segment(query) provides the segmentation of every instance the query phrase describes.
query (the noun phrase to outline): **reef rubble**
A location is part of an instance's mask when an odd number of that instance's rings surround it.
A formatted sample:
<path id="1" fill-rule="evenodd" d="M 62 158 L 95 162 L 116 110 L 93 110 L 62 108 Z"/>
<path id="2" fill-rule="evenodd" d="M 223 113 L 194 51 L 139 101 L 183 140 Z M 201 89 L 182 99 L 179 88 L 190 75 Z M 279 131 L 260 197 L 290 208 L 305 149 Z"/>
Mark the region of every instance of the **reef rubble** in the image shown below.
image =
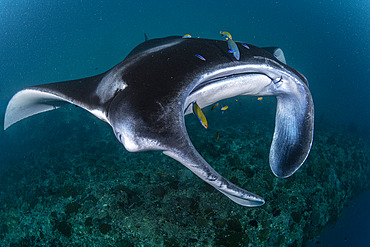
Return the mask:
<path id="1" fill-rule="evenodd" d="M 286 179 L 276 178 L 268 166 L 268 154 L 273 128 L 273 111 L 265 110 L 266 117 L 259 117 L 253 110 L 235 120 L 235 115 L 240 114 L 239 107 L 231 108 L 222 115 L 205 111 L 209 116 L 210 127 L 205 131 L 191 115 L 186 117 L 188 132 L 195 146 L 216 170 L 236 184 L 265 198 L 266 205 L 255 208 L 241 207 L 220 194 L 214 189 L 199 179 L 179 163 L 158 152 L 129 153 L 115 138 L 108 125 L 97 120 L 82 111 L 68 108 L 20 122 L 6 134 L 10 148 L 17 149 L 20 155 L 7 157 L 8 162 L 0 172 L 0 246 L 82 246 L 94 243 L 104 246 L 301 246 L 318 235 L 325 226 L 336 221 L 348 201 L 369 186 L 370 164 L 370 141 L 346 130 L 345 127 L 319 123 L 315 130 L 314 145 L 306 162 L 294 175 Z M 19 142 L 11 141 L 10 136 L 28 136 Z M 52 120 L 63 118 L 68 114 L 68 118 L 58 122 Z M 216 134 L 220 130 L 220 139 L 216 141 Z"/>

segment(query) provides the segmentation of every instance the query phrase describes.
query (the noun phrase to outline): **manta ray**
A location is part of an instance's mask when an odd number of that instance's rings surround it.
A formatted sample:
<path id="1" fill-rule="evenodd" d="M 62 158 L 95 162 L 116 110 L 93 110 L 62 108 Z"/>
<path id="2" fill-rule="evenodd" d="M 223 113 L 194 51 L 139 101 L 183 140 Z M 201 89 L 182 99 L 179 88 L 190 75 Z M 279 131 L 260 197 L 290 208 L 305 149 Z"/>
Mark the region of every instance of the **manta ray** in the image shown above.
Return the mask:
<path id="1" fill-rule="evenodd" d="M 277 104 L 274 133 L 269 155 L 269 161 L 272 172 L 278 177 L 285 178 L 290 176 L 304 163 L 312 146 L 314 123 L 314 105 L 306 78 L 296 70 L 285 64 L 284 54 L 280 48 L 260 48 L 250 44 L 235 42 L 234 51 L 238 49 L 238 58 L 228 51 L 228 41 L 198 38 L 184 38 L 180 36 L 169 37 L 147 40 L 133 49 L 122 62 L 105 72 L 94 76 L 80 79 L 27 87 L 16 93 L 11 99 L 7 107 L 4 120 L 4 130 L 20 120 L 39 113 L 57 109 L 66 104 L 72 104 L 83 108 L 111 126 L 116 137 L 128 151 L 133 152 L 148 150 L 158 150 L 189 168 L 193 173 L 238 204 L 250 207 L 260 206 L 265 203 L 264 199 L 233 184 L 214 170 L 195 149 L 187 133 L 184 116 L 192 112 L 190 104 L 195 101 L 201 109 L 224 99 L 241 95 L 263 96 L 276 95 Z"/>

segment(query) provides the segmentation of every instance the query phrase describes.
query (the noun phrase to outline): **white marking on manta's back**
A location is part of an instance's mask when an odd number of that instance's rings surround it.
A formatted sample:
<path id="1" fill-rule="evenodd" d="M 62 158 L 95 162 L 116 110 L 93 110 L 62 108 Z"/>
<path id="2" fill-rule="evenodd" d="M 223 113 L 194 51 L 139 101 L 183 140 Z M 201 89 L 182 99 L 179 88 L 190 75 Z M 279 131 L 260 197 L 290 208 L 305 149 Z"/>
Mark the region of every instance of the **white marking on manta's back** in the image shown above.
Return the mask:
<path id="1" fill-rule="evenodd" d="M 103 104 L 109 101 L 114 95 L 117 91 L 124 90 L 127 86 L 127 85 L 122 79 L 120 76 L 122 70 L 119 70 L 115 68 L 111 70 L 103 77 L 96 90 L 96 94 L 99 98 L 100 103 Z"/>
<path id="2" fill-rule="evenodd" d="M 143 52 L 143 55 L 148 55 L 146 54 L 154 53 L 167 48 L 171 47 L 180 43 L 185 40 L 182 39 L 180 39 L 163 45 L 157 46 L 147 50 L 148 51 Z"/>
<path id="3" fill-rule="evenodd" d="M 157 52 L 161 51 L 168 48 L 179 44 L 185 40 L 187 39 L 178 39 L 180 40 L 175 40 L 169 43 L 164 44 L 159 46 L 155 46 L 155 47 L 149 49 L 134 55 L 131 59 L 131 60 L 127 62 L 126 66 L 130 66 L 131 64 L 136 62 L 141 59 L 145 56 L 152 55 Z"/>
<path id="4" fill-rule="evenodd" d="M 101 104 L 108 102 L 114 96 L 117 91 L 121 91 L 125 89 L 128 85 L 122 79 L 122 74 L 125 69 L 126 68 L 139 60 L 143 57 L 154 53 L 173 46 L 178 44 L 184 40 L 180 39 L 163 45 L 154 47 L 138 54 L 134 56 L 132 60 L 127 62 L 123 67 L 119 65 L 110 70 L 103 78 L 97 87 L 96 94 L 99 98 Z"/>

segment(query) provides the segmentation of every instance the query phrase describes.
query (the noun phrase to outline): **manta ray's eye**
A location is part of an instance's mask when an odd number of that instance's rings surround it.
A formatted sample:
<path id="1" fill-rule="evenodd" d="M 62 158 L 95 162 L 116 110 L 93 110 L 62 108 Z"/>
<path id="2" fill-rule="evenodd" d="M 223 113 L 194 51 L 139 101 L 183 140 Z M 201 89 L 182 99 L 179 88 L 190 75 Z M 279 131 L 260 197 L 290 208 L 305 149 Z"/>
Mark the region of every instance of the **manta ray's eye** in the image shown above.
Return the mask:
<path id="1" fill-rule="evenodd" d="M 282 75 L 280 78 L 273 79 L 272 82 L 275 84 L 277 84 L 281 82 L 283 78 L 282 79 Z"/>
<path id="2" fill-rule="evenodd" d="M 117 133 L 117 137 L 120 142 L 122 143 L 122 134 L 121 133 Z"/>

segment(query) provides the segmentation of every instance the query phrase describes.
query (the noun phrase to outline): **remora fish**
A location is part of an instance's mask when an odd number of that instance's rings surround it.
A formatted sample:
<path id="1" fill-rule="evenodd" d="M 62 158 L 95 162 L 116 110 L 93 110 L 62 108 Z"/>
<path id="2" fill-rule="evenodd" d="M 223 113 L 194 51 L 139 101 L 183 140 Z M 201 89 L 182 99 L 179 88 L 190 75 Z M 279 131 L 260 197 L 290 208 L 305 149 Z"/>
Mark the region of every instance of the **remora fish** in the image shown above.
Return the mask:
<path id="1" fill-rule="evenodd" d="M 88 111 L 111 126 L 117 138 L 128 151 L 134 152 L 148 150 L 159 150 L 183 164 L 199 177 L 238 204 L 251 207 L 263 205 L 265 201 L 261 197 L 236 186 L 217 173 L 199 154 L 189 139 L 184 122 L 184 115 L 192 113 L 190 107 L 183 109 L 195 100 L 202 108 L 224 99 L 241 95 L 249 95 L 258 96 L 275 95 L 277 99 L 277 107 L 274 133 L 269 156 L 270 167 L 277 177 L 289 177 L 301 166 L 307 157 L 312 144 L 314 121 L 314 106 L 306 78 L 298 72 L 285 64 L 272 54 L 261 48 L 248 44 L 249 49 L 241 49 L 240 61 L 231 60 L 225 45 L 225 41 L 196 38 L 183 38 L 178 36 L 149 40 L 139 45 L 120 63 L 106 72 L 95 76 L 81 79 L 28 87 L 16 93 L 8 104 L 4 121 L 4 129 L 25 118 L 39 113 L 56 109 L 67 103 L 74 104 Z M 193 55 L 202 53 L 207 58 L 204 62 Z"/>

